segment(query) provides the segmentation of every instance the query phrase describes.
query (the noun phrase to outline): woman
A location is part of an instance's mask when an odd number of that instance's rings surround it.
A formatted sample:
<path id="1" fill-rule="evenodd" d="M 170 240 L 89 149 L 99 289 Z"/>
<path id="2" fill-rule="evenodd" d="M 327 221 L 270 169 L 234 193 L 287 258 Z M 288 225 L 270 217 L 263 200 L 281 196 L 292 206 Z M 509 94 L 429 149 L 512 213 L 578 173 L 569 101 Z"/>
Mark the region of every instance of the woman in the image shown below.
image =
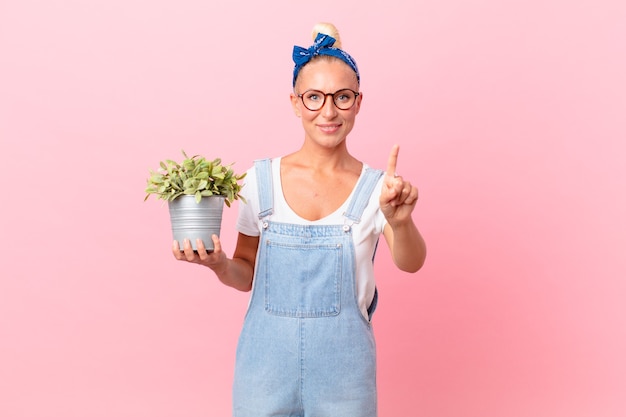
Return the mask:
<path id="1" fill-rule="evenodd" d="M 238 346 L 233 393 L 233 416 L 287 416 L 372 417 L 377 415 L 374 342 L 371 321 L 377 298 L 372 262 L 379 236 L 383 233 L 397 268 L 414 273 L 423 265 L 426 253 L 425 244 L 411 217 L 418 197 L 418 189 L 396 174 L 399 147 L 392 146 L 386 172 L 375 170 L 350 155 L 346 142 L 364 97 L 359 91 L 359 72 L 355 62 L 341 47 L 336 29 L 331 24 L 320 24 L 314 30 L 315 43 L 309 48 L 294 47 L 294 89 L 290 97 L 294 112 L 303 121 L 304 141 L 300 150 L 284 157 L 257 161 L 247 174 L 244 195 L 249 204 L 241 204 L 237 225 L 238 239 L 232 259 L 226 256 L 217 236 L 213 236 L 215 251 L 208 254 L 199 240 L 197 254 L 186 240 L 182 251 L 174 241 L 173 252 L 177 259 L 201 264 L 211 268 L 224 284 L 245 291 L 253 290 Z"/>

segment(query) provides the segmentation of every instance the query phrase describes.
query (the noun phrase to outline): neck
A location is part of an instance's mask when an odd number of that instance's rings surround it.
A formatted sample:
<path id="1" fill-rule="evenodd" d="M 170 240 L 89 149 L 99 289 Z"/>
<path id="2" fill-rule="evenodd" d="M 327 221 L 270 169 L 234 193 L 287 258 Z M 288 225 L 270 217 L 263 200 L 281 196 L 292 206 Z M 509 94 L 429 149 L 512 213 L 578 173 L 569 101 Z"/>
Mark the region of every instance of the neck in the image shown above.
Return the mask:
<path id="1" fill-rule="evenodd" d="M 328 172 L 349 170 L 350 171 L 360 172 L 362 166 L 360 162 L 349 153 L 344 141 L 335 147 L 331 148 L 319 146 L 305 141 L 302 147 L 297 151 L 283 158 L 283 160 L 287 159 L 291 163 L 306 169 L 314 171 Z"/>

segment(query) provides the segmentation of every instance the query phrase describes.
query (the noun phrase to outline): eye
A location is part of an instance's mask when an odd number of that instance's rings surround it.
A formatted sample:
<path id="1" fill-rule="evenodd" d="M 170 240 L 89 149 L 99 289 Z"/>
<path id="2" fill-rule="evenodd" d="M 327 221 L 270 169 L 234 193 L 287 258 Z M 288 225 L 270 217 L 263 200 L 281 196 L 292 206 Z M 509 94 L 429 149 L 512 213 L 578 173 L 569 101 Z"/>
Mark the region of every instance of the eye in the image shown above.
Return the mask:
<path id="1" fill-rule="evenodd" d="M 304 98 L 307 100 L 312 101 L 317 101 L 321 100 L 321 93 L 316 91 L 309 91 L 304 94 Z"/>
<path id="2" fill-rule="evenodd" d="M 335 101 L 340 102 L 349 102 L 353 97 L 353 93 L 348 90 L 344 90 L 346 91 L 341 91 L 336 93 L 335 96 Z"/>

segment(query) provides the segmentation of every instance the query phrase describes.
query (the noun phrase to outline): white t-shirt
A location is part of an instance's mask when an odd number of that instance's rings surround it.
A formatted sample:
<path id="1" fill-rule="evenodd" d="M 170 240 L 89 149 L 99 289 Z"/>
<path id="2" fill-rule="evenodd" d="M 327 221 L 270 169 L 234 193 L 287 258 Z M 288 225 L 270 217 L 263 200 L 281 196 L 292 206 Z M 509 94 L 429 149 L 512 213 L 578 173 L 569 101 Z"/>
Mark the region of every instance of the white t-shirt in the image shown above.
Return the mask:
<path id="1" fill-rule="evenodd" d="M 372 194 L 359 223 L 352 225 L 352 233 L 355 247 L 356 265 L 356 281 L 358 305 L 364 317 L 368 318 L 367 310 L 373 298 L 375 290 L 375 282 L 372 261 L 377 241 L 383 231 L 386 221 L 379 207 L 379 199 L 383 178 L 381 177 Z M 333 213 L 319 220 L 311 221 L 300 217 L 290 208 L 284 197 L 280 173 L 280 158 L 274 158 L 272 162 L 272 170 L 274 197 L 273 213 L 269 220 L 276 222 L 303 225 L 344 225 L 343 213 L 347 210 L 348 205 L 353 196 L 354 188 L 346 201 Z M 257 215 L 260 211 L 257 187 L 257 178 L 254 166 L 253 167 L 248 170 L 241 193 L 246 200 L 248 204 L 240 203 L 237 223 L 236 227 L 239 232 L 248 236 L 260 236 L 262 228 L 262 222 Z M 361 176 L 367 167 L 364 163 Z"/>

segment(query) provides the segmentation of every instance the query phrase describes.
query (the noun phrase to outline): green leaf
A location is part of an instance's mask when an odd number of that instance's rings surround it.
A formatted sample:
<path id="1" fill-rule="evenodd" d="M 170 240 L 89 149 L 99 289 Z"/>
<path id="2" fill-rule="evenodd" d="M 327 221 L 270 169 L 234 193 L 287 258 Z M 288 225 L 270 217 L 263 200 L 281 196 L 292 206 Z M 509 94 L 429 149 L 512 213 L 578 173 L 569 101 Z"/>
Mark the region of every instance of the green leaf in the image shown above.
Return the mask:
<path id="1" fill-rule="evenodd" d="M 194 179 L 192 178 L 186 178 L 188 179 L 184 180 L 183 187 L 185 188 L 189 188 L 193 186 Z"/>
<path id="2" fill-rule="evenodd" d="M 188 161 L 184 161 L 183 166 L 184 169 L 189 172 L 193 172 L 194 168 L 195 168 L 195 164 L 193 160 L 186 160 Z"/>
<path id="3" fill-rule="evenodd" d="M 179 164 L 176 162 L 172 160 L 168 159 L 167 158 L 165 162 L 169 165 L 167 166 L 169 166 L 177 168 L 180 168 Z"/>
<path id="4" fill-rule="evenodd" d="M 163 182 L 163 175 L 159 174 L 153 174 L 149 179 L 150 182 L 154 183 L 159 184 Z"/>

